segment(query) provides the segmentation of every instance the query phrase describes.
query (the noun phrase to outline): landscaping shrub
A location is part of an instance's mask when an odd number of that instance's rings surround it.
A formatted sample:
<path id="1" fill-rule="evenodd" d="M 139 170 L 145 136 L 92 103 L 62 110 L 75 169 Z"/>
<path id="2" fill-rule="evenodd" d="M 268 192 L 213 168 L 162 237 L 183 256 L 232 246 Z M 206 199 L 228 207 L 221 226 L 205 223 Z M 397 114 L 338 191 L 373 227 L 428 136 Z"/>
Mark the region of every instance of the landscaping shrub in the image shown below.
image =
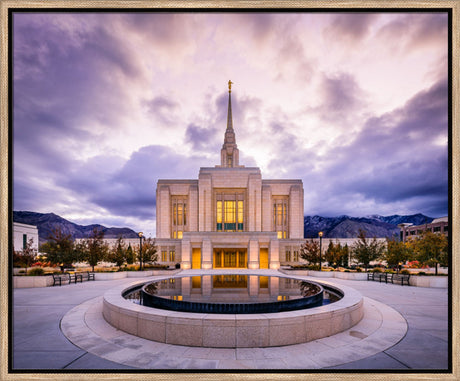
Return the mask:
<path id="1" fill-rule="evenodd" d="M 166 269 L 170 266 L 167 265 L 161 264 L 146 264 L 143 268 L 147 270 L 148 269 Z"/>
<path id="2" fill-rule="evenodd" d="M 418 275 L 427 275 L 426 272 L 420 271 L 422 272 L 418 272 Z"/>
<path id="3" fill-rule="evenodd" d="M 309 265 L 305 264 L 299 264 L 297 265 L 291 265 L 289 266 L 293 269 L 297 269 L 301 270 L 304 269 L 308 269 L 309 267 Z"/>
<path id="4" fill-rule="evenodd" d="M 358 267 L 356 267 L 356 272 L 362 272 L 363 271 L 362 268 Z"/>
<path id="5" fill-rule="evenodd" d="M 400 272 L 400 273 L 404 275 L 410 275 L 411 274 L 409 270 L 405 269 Z"/>
<path id="6" fill-rule="evenodd" d="M 44 272 L 43 268 L 39 267 L 35 267 L 30 270 L 29 269 L 28 275 L 31 276 L 39 276 L 44 275 Z"/>
<path id="7" fill-rule="evenodd" d="M 382 269 L 377 267 L 373 269 L 372 272 L 375 273 L 382 273 Z"/>

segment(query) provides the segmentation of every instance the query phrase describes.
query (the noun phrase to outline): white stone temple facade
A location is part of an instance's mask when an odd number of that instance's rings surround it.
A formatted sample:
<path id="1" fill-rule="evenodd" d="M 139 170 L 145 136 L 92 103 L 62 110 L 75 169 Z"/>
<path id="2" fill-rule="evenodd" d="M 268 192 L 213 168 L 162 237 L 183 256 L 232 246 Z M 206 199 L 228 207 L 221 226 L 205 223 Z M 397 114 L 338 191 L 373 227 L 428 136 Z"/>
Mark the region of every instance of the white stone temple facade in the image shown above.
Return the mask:
<path id="1" fill-rule="evenodd" d="M 304 241 L 304 193 L 302 180 L 264 180 L 258 167 L 247 167 L 239 164 L 239 154 L 232 119 L 231 94 L 231 82 L 229 82 L 228 115 L 224 141 L 221 151 L 221 164 L 213 167 L 201 167 L 197 179 L 171 180 L 161 179 L 157 181 L 156 198 L 156 242 L 160 263 L 180 263 L 182 268 L 204 269 L 219 268 L 268 268 L 277 269 L 282 264 L 295 263 L 299 261 L 300 246 Z"/>

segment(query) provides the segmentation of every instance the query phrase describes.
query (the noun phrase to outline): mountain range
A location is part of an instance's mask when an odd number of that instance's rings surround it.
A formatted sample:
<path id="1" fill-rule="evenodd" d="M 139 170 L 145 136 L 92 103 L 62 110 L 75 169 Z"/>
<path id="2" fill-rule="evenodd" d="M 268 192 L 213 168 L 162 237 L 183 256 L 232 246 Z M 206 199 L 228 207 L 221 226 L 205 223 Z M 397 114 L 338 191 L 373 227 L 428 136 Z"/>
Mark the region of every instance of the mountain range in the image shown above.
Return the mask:
<path id="1" fill-rule="evenodd" d="M 336 217 L 308 216 L 304 216 L 304 238 L 313 238 L 318 237 L 318 232 L 322 231 L 324 233 L 323 237 L 330 238 L 353 238 L 357 236 L 360 229 L 365 230 L 367 237 L 391 237 L 400 233 L 397 225 L 401 223 L 411 223 L 415 225 L 429 223 L 434 219 L 421 214 L 416 214 L 412 215 L 402 215 L 383 216 L 375 215 L 364 217 L 352 217 L 344 215 Z M 116 238 L 121 235 L 125 238 L 137 238 L 137 233 L 129 228 L 118 228 L 112 227 L 108 228 L 102 225 L 94 224 L 85 226 L 76 224 L 65 219 L 53 213 L 39 213 L 27 211 L 13 211 L 13 221 L 26 224 L 37 226 L 39 235 L 40 244 L 45 242 L 53 229 L 60 228 L 63 233 L 71 235 L 73 239 L 78 238 L 85 238 L 89 236 L 95 227 L 103 230 L 105 238 Z"/>
<path id="2" fill-rule="evenodd" d="M 352 217 L 344 215 L 338 217 L 304 216 L 304 238 L 313 238 L 318 237 L 318 232 L 322 231 L 324 233 L 323 237 L 332 238 L 352 238 L 357 237 L 360 229 L 365 230 L 367 237 L 391 237 L 399 234 L 400 229 L 396 226 L 401 223 L 411 223 L 415 225 L 419 225 L 432 222 L 433 218 L 420 214 L 412 215 L 397 215 L 385 216 L 375 215 L 364 217 Z"/>
<path id="3" fill-rule="evenodd" d="M 39 242 L 41 244 L 47 241 L 49 236 L 53 229 L 60 228 L 63 233 L 71 235 L 73 239 L 78 238 L 85 238 L 90 236 L 94 228 L 102 229 L 105 238 L 117 238 L 121 235 L 125 238 L 137 238 L 138 236 L 136 232 L 129 228 L 118 228 L 112 227 L 108 228 L 102 225 L 97 224 L 87 225 L 85 226 L 76 224 L 65 219 L 53 213 L 46 213 L 46 214 L 27 211 L 13 211 L 13 221 L 15 222 L 38 226 Z"/>

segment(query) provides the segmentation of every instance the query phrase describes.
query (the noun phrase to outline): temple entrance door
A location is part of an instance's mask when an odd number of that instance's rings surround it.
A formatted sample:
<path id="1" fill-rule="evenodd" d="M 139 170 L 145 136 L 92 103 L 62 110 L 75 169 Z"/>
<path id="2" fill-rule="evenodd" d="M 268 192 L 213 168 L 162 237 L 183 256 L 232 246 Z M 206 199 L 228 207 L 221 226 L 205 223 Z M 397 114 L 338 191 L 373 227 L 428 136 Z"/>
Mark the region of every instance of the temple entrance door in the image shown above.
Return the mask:
<path id="1" fill-rule="evenodd" d="M 247 249 L 215 249 L 214 252 L 213 264 L 214 268 L 247 268 Z"/>
<path id="2" fill-rule="evenodd" d="M 201 249 L 199 248 L 193 248 L 192 251 L 192 269 L 200 269 L 201 267 Z"/>
<path id="3" fill-rule="evenodd" d="M 268 269 L 269 267 L 268 249 L 264 248 L 262 248 L 260 249 L 259 262 L 259 268 L 262 269 Z"/>

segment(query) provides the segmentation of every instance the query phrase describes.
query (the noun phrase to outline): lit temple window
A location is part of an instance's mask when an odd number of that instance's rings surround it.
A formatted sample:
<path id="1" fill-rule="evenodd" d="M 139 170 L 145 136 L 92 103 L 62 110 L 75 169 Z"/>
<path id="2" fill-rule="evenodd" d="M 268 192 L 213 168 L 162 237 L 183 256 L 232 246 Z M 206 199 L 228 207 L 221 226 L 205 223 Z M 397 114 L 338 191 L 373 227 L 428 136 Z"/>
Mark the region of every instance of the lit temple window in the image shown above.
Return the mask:
<path id="1" fill-rule="evenodd" d="M 289 226 L 288 219 L 289 221 L 288 214 L 288 200 L 287 196 L 282 198 L 275 198 L 273 205 L 273 231 L 277 232 L 278 239 L 288 239 L 288 227 Z"/>
<path id="2" fill-rule="evenodd" d="M 222 201 L 217 201 L 216 211 L 216 215 L 217 231 L 222 231 Z"/>
<path id="3" fill-rule="evenodd" d="M 236 230 L 236 214 L 235 216 L 236 208 L 236 202 L 234 201 L 224 201 L 224 230 L 228 231 L 232 231 Z"/>
<path id="4" fill-rule="evenodd" d="M 172 238 L 182 239 L 182 232 L 187 231 L 186 227 L 187 219 L 187 203 L 186 205 L 187 196 L 173 196 L 171 202 L 172 203 L 171 208 L 172 215 L 171 222 L 172 222 L 171 227 L 171 234 Z"/>
<path id="5" fill-rule="evenodd" d="M 216 202 L 216 231 L 244 231 L 244 196 L 241 194 L 233 195 L 218 194 Z"/>
<path id="6" fill-rule="evenodd" d="M 244 209 L 243 205 L 243 201 L 238 201 L 238 231 L 242 231 L 243 230 L 243 226 L 244 212 L 243 214 Z"/>

